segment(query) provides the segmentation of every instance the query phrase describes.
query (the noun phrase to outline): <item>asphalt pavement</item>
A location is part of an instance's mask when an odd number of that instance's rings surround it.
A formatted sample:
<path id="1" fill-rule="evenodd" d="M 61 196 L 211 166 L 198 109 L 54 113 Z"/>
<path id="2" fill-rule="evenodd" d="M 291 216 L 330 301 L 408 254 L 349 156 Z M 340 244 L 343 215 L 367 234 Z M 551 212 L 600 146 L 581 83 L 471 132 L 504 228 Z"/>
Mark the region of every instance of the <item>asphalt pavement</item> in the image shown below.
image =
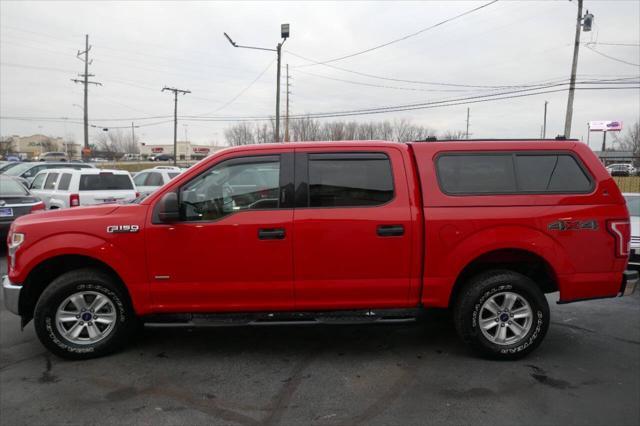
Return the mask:
<path id="1" fill-rule="evenodd" d="M 432 312 L 422 323 L 397 325 L 240 327 L 228 328 L 146 328 L 126 349 L 109 357 L 72 363 L 49 354 L 36 338 L 32 323 L 21 332 L 18 318 L 0 307 L 0 425 L 44 424 L 235 425 L 421 425 L 425 424 L 556 425 L 640 425 L 640 293 L 630 297 L 556 306 L 557 295 L 549 295 L 553 321 L 545 342 L 533 354 L 522 360 L 510 362 L 487 361 L 474 356 L 458 339 L 446 311 Z M 0 273 L 6 272 L 6 259 L 0 259 Z"/>

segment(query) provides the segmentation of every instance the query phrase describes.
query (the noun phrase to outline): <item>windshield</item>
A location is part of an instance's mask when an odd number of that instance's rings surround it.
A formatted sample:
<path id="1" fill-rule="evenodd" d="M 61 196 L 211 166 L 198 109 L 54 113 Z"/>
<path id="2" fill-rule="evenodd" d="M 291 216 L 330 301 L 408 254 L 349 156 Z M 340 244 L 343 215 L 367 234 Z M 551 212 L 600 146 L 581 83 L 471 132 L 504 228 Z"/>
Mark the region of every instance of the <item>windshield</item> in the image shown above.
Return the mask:
<path id="1" fill-rule="evenodd" d="M 625 196 L 627 202 L 627 206 L 629 211 L 630 216 L 640 216 L 640 195 L 634 195 L 630 196 Z"/>
<path id="2" fill-rule="evenodd" d="M 24 172 L 34 166 L 34 164 L 32 163 L 21 163 L 16 166 L 11 168 L 5 172 L 6 175 L 17 176 L 21 175 Z"/>
<path id="3" fill-rule="evenodd" d="M 16 162 L 10 162 L 5 164 L 4 163 L 1 167 L 0 165 L 0 173 L 3 173 L 12 168 L 22 163 Z"/>
<path id="4" fill-rule="evenodd" d="M 22 196 L 29 195 L 28 191 L 26 189 L 22 184 L 15 180 L 4 176 L 0 176 L 0 197 Z"/>

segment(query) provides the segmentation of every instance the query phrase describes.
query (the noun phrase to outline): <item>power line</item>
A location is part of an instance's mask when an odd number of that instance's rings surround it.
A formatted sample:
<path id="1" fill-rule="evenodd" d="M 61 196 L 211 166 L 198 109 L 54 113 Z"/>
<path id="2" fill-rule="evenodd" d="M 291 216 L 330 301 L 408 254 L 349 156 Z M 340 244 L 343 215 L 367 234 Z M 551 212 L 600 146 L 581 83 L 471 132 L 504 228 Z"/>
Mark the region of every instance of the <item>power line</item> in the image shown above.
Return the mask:
<path id="1" fill-rule="evenodd" d="M 204 116 L 216 113 L 229 106 L 239 98 L 255 84 L 271 67 L 276 60 L 275 57 L 267 66 L 267 67 L 262 70 L 255 79 L 239 92 L 232 98 L 220 107 L 213 112 L 209 113 L 201 114 Z"/>
<path id="2" fill-rule="evenodd" d="M 604 57 L 621 63 L 626 64 L 631 66 L 640 67 L 640 64 L 637 64 L 620 59 L 603 53 L 595 49 L 590 45 L 592 43 L 589 43 L 585 45 L 586 48 Z"/>
<path id="3" fill-rule="evenodd" d="M 360 55 L 403 41 L 421 34 L 450 22 L 485 8 L 497 2 L 499 0 L 494 0 L 485 4 L 439 22 L 430 26 L 409 34 L 382 44 L 363 50 L 339 57 L 311 64 L 302 65 L 292 68 L 308 67 L 318 65 L 324 65 Z"/>

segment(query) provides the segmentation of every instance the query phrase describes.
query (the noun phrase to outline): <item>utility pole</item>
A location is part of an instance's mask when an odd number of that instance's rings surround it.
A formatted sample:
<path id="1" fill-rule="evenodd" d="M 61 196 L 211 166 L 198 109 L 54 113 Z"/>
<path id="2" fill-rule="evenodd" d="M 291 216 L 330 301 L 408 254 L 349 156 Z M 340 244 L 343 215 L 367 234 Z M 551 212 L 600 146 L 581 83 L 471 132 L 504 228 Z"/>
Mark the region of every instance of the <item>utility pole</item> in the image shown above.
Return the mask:
<path id="1" fill-rule="evenodd" d="M 276 94 L 276 108 L 275 131 L 275 141 L 280 143 L 280 87 L 281 65 L 281 51 L 282 46 L 286 41 L 290 34 L 290 24 L 281 24 L 281 33 L 282 41 L 277 44 L 276 49 L 240 45 L 233 41 L 229 35 L 225 32 L 224 35 L 233 47 L 238 48 L 245 48 L 257 50 L 274 51 L 277 53 L 277 71 Z"/>
<path id="2" fill-rule="evenodd" d="M 131 125 L 132 142 L 132 146 L 135 146 L 135 137 L 134 126 L 134 122 L 132 122 Z"/>
<path id="3" fill-rule="evenodd" d="M 70 79 L 75 83 L 82 83 L 84 86 L 84 106 L 83 110 L 84 120 L 84 148 L 82 152 L 83 160 L 87 161 L 89 152 L 88 123 L 88 85 L 91 84 L 103 86 L 98 82 L 94 82 L 87 80 L 95 75 L 88 73 L 88 66 L 93 62 L 89 60 L 89 52 L 91 48 L 89 44 L 89 38 L 88 34 L 85 36 L 85 51 L 78 51 L 77 58 L 84 62 L 84 74 L 79 74 L 80 77 L 83 77 L 83 80 L 75 79 Z M 83 54 L 85 58 L 81 58 Z"/>
<path id="4" fill-rule="evenodd" d="M 289 68 L 287 63 L 286 68 L 286 105 L 285 128 L 285 135 L 284 139 L 285 143 L 290 141 L 289 132 L 289 97 L 291 93 L 290 90 L 291 85 L 290 82 Z"/>
<path id="5" fill-rule="evenodd" d="M 184 90 L 175 88 L 171 88 L 164 86 L 161 92 L 168 91 L 173 92 L 174 96 L 174 147 L 173 151 L 174 161 L 174 166 L 178 165 L 177 164 L 177 112 L 178 96 L 178 92 L 184 95 L 191 92 L 188 90 Z"/>
<path id="6" fill-rule="evenodd" d="M 547 114 L 547 109 L 548 101 L 545 101 L 544 106 L 544 113 L 543 124 L 542 139 L 546 139 L 546 132 Z"/>
<path id="7" fill-rule="evenodd" d="M 604 153 L 606 148 L 606 140 L 607 130 L 603 131 L 603 136 L 602 143 L 601 152 Z"/>
<path id="8" fill-rule="evenodd" d="M 466 128 L 466 138 L 468 141 L 469 137 L 469 125 L 470 113 L 470 109 L 468 106 L 467 111 Z"/>
<path id="9" fill-rule="evenodd" d="M 580 39 L 581 28 L 586 32 L 591 31 L 591 27 L 593 22 L 593 15 L 588 12 L 588 9 L 584 17 L 582 16 L 583 0 L 578 0 L 578 7 L 576 23 L 574 48 L 570 81 L 566 114 L 564 135 L 566 139 L 570 138 L 573 110 L 573 106 L 577 68 Z"/>

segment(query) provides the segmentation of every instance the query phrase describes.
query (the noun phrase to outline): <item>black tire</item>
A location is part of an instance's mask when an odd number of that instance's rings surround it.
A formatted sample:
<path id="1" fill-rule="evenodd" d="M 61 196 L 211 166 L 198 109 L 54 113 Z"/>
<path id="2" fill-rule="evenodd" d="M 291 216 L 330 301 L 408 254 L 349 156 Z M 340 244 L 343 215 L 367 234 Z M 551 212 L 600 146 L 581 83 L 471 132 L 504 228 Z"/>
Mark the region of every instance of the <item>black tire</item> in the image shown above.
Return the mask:
<path id="1" fill-rule="evenodd" d="M 53 353 L 63 358 L 75 360 L 88 359 L 102 356 L 110 353 L 120 348 L 136 330 L 139 322 L 135 315 L 128 297 L 107 273 L 91 269 L 82 269 L 68 272 L 55 279 L 44 291 L 38 300 L 35 308 L 34 319 L 35 330 L 41 343 Z M 115 318 L 110 329 L 101 340 L 91 343 L 77 344 L 63 336 L 56 322 L 56 312 L 63 302 L 69 297 L 80 292 L 84 292 L 83 301 L 90 301 L 91 295 L 98 294 L 105 296 L 112 304 L 103 309 L 109 309 L 108 315 L 112 313 Z M 95 326 L 98 327 L 98 321 L 94 318 Z M 81 333 L 89 334 L 87 329 Z"/>
<path id="2" fill-rule="evenodd" d="M 454 322 L 458 333 L 462 339 L 473 348 L 476 352 L 485 357 L 503 360 L 511 360 L 523 357 L 535 349 L 544 339 L 550 323 L 550 313 L 547 301 L 543 293 L 533 280 L 519 273 L 507 270 L 492 270 L 480 274 L 470 279 L 461 290 L 456 300 L 454 308 Z M 514 293 L 527 302 L 532 313 L 528 331 L 521 337 L 510 336 L 510 339 L 519 339 L 510 345 L 505 340 L 503 344 L 496 343 L 488 338 L 480 328 L 480 321 L 488 318 L 480 316 L 488 312 L 483 308 L 488 300 L 495 296 L 497 301 L 506 293 Z M 496 316 L 496 327 L 505 327 L 503 323 L 499 312 Z M 498 329 L 493 328 L 486 333 L 499 333 Z M 505 334 L 511 328 L 510 324 L 505 330 Z M 519 298 L 518 306 L 523 306 Z"/>

